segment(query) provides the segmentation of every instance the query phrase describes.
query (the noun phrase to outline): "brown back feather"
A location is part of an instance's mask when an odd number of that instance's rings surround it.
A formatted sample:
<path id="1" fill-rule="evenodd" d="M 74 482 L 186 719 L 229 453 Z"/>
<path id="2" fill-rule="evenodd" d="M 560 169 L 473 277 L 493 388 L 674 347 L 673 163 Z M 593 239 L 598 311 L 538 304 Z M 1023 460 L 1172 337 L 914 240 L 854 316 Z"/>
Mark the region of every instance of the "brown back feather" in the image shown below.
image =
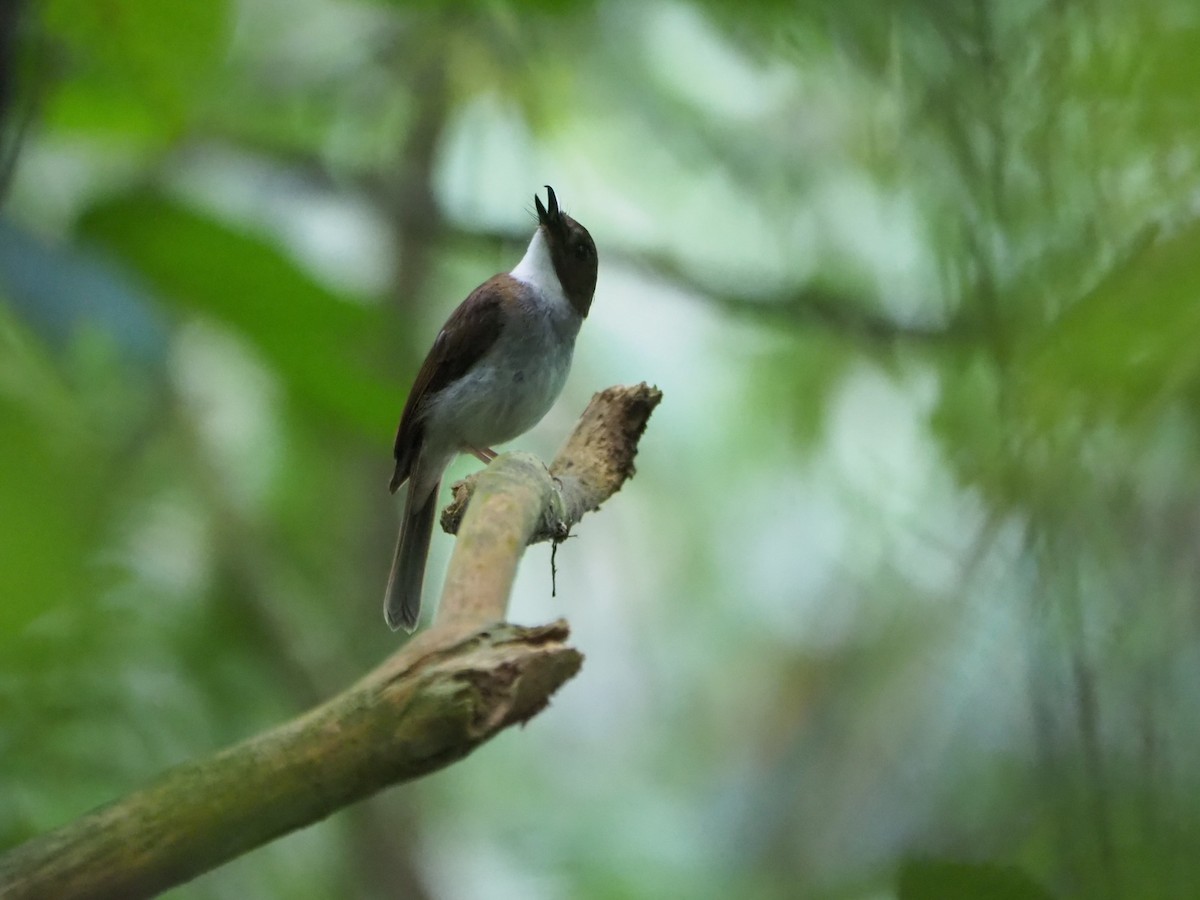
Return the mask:
<path id="1" fill-rule="evenodd" d="M 408 396 L 398 427 L 394 448 L 396 464 L 390 487 L 394 493 L 410 475 L 419 453 L 423 436 L 423 406 L 426 399 L 459 378 L 490 349 L 500 335 L 504 321 L 503 308 L 506 292 L 512 289 L 512 276 L 504 274 L 495 276 L 477 288 L 453 312 L 439 333 L 420 369 Z"/>

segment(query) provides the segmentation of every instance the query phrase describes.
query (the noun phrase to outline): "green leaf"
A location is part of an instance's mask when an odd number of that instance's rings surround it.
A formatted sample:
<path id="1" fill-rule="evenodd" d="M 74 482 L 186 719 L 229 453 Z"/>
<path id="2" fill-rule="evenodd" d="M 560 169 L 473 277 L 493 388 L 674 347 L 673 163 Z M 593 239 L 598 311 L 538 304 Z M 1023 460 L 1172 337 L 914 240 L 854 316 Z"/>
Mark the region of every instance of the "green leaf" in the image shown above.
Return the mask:
<path id="1" fill-rule="evenodd" d="M 1049 900 L 1052 896 L 1018 868 L 990 863 L 965 863 L 943 860 L 910 860 L 903 862 L 898 878 L 897 895 L 900 900 L 1007 900 Z"/>
<path id="2" fill-rule="evenodd" d="M 80 220 L 80 233 L 137 269 L 167 304 L 184 313 L 198 313 L 222 321 L 247 337 L 273 366 L 296 400 L 321 417 L 331 417 L 375 437 L 392 424 L 399 399 L 394 388 L 363 362 L 379 344 L 382 313 L 363 304 L 361 299 L 338 295 L 310 278 L 269 241 L 237 231 L 156 194 L 141 191 L 91 208 Z"/>
<path id="3" fill-rule="evenodd" d="M 1113 268 L 1094 290 L 1062 316 L 1024 356 L 1017 369 L 1023 376 L 1023 396 L 1035 424 L 1107 417 L 1125 421 L 1158 409 L 1194 388 L 1200 378 L 1200 221 L 1193 221 L 1165 239 L 1156 240 Z"/>
<path id="4" fill-rule="evenodd" d="M 45 119 L 51 124 L 70 129 L 158 134 L 169 133 L 183 126 L 190 116 L 194 99 L 212 83 L 209 73 L 222 62 L 230 18 L 229 4 L 223 0 L 178 0 L 166 3 L 152 0 L 50 0 L 42 18 L 66 64 L 66 75 L 48 101 Z"/>
<path id="5" fill-rule="evenodd" d="M 46 609 L 78 592 L 84 583 L 86 550 L 94 540 L 102 503 L 94 485 L 87 483 L 102 470 L 102 463 L 82 424 L 84 417 L 75 397 L 61 380 L 47 356 L 0 303 L 0 498 L 0 646 Z"/>

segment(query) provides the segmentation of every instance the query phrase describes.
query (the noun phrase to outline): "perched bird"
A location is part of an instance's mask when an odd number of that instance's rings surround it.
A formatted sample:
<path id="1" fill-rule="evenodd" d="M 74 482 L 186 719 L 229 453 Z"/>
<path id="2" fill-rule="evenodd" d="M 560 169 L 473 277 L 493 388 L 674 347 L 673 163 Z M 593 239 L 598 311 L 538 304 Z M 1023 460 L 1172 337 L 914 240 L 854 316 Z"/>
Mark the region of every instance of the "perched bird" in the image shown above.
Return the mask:
<path id="1" fill-rule="evenodd" d="M 497 275 L 480 285 L 454 310 L 436 338 L 415 379 L 401 417 L 394 447 L 395 469 L 389 488 L 393 493 L 407 481 L 406 505 L 385 596 L 384 616 L 391 629 L 414 630 L 419 619 L 423 578 L 443 472 L 457 453 L 470 453 L 487 463 L 497 455 L 489 446 L 509 441 L 535 426 L 551 407 L 567 379 L 577 334 L 591 304 L 596 284 L 598 260 L 595 245 L 587 229 L 560 210 L 554 191 L 548 186 L 547 206 L 535 195 L 538 226 L 522 259 L 510 273 Z"/>

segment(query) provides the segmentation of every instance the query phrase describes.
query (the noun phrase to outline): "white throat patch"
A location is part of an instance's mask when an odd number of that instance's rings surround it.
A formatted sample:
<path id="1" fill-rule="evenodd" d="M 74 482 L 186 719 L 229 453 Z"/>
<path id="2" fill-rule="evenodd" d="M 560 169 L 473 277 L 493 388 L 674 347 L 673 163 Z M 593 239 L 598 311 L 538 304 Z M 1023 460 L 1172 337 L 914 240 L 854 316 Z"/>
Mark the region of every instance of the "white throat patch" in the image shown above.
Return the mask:
<path id="1" fill-rule="evenodd" d="M 535 232 L 524 256 L 518 264 L 511 272 L 511 276 L 533 288 L 554 306 L 571 309 L 555 270 L 542 228 L 540 226 Z"/>

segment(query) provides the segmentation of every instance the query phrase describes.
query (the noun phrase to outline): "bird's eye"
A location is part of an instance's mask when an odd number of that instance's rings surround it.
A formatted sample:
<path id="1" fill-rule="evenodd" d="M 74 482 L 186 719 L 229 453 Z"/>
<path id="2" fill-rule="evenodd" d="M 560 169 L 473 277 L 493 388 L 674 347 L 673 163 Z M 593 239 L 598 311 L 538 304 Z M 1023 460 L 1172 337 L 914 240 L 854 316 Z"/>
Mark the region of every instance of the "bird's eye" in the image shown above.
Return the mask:
<path id="1" fill-rule="evenodd" d="M 574 253 L 577 259 L 581 260 L 586 260 L 590 254 L 589 248 L 586 243 L 581 242 L 576 244 L 574 249 Z"/>

